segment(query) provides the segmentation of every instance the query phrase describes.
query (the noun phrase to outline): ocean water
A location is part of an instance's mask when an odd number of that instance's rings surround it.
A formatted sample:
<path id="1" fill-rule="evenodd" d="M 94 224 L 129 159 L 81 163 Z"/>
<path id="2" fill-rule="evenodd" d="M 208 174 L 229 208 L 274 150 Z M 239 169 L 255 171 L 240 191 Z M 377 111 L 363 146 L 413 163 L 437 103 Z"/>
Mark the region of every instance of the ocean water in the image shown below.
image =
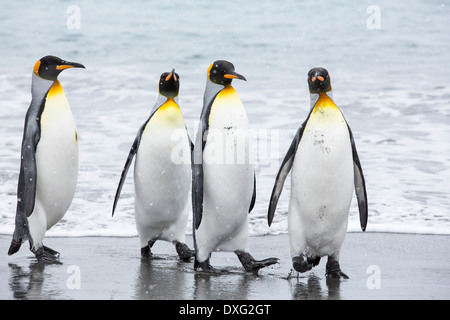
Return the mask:
<path id="1" fill-rule="evenodd" d="M 331 75 L 335 102 L 344 114 L 353 131 L 366 179 L 369 204 L 368 232 L 394 232 L 450 234 L 450 53 L 449 28 L 450 2 L 417 0 L 407 2 L 373 1 L 281 1 L 197 1 L 190 3 L 183 1 L 67 1 L 43 0 L 39 1 L 1 1 L 0 15 L 0 234 L 13 234 L 16 203 L 16 193 L 24 119 L 31 97 L 31 74 L 34 63 L 43 56 L 50 54 L 85 64 L 86 69 L 65 70 L 59 78 L 71 106 L 78 128 L 80 156 L 80 168 L 77 189 L 73 203 L 63 220 L 48 232 L 47 236 L 135 236 L 136 232 L 133 213 L 133 169 L 129 172 L 115 216 L 111 217 L 112 202 L 124 163 L 139 126 L 146 120 L 157 98 L 157 82 L 161 73 L 175 68 L 181 79 L 179 102 L 190 134 L 194 138 L 201 110 L 207 68 L 214 60 L 225 59 L 234 63 L 236 70 L 248 79 L 234 84 L 246 108 L 252 130 L 257 172 L 257 202 L 250 216 L 250 235 L 287 233 L 287 214 L 290 180 L 287 180 L 271 229 L 267 225 L 267 208 L 276 173 L 296 131 L 308 113 L 310 104 L 305 74 L 314 66 L 326 67 Z M 348 231 L 361 233 L 355 197 L 350 212 Z M 190 217 L 187 232 L 192 233 Z"/>

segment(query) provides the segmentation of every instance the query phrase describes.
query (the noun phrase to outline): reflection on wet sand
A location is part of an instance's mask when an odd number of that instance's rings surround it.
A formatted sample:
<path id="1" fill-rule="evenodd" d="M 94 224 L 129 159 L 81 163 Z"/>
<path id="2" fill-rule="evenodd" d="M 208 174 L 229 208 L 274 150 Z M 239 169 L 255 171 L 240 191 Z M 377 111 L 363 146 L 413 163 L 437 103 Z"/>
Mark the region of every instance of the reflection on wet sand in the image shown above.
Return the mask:
<path id="1" fill-rule="evenodd" d="M 296 276 L 298 277 L 289 277 L 288 281 L 291 291 L 292 299 L 299 300 L 315 300 L 328 299 L 333 300 L 335 299 L 340 300 L 340 286 L 341 280 L 329 278 L 326 278 L 326 282 L 327 290 L 323 290 L 321 284 L 322 279 L 313 273 L 310 273 L 307 277 L 306 283 L 302 281 L 305 277 Z"/>
<path id="2" fill-rule="evenodd" d="M 47 295 L 43 294 L 43 284 L 45 279 L 44 272 L 45 268 L 45 264 L 35 261 L 31 261 L 29 265 L 28 270 L 16 264 L 12 263 L 8 263 L 11 272 L 9 282 L 9 286 L 13 294 L 14 299 L 26 300 L 31 299 L 50 299 L 52 295 Z"/>
<path id="3" fill-rule="evenodd" d="M 341 281 L 333 279 L 319 277 L 313 273 L 306 275 L 290 274 L 287 278 L 268 275 L 260 275 L 247 273 L 239 267 L 230 267 L 219 272 L 212 272 L 194 271 L 192 262 L 187 263 L 170 256 L 149 259 L 145 258 L 140 259 L 140 263 L 136 270 L 132 299 L 162 300 L 246 300 L 251 299 L 253 292 L 262 290 L 272 283 L 275 285 L 277 279 L 285 279 L 292 300 L 319 299 L 340 299 L 340 285 Z M 46 265 L 33 260 L 29 262 L 28 267 L 24 264 L 9 263 L 10 275 L 8 284 L 14 299 L 57 299 L 67 295 L 76 298 L 73 291 L 66 289 L 66 274 L 62 278 L 60 268 Z M 86 280 L 83 290 L 75 290 L 89 295 L 89 290 L 95 290 L 96 284 L 93 280 L 89 285 Z M 126 287 L 119 286 L 116 290 L 127 292 Z M 278 299 L 277 290 L 274 286 L 274 294 L 273 299 Z M 90 277 L 87 269 L 83 274 L 83 277 Z M 96 299 L 99 297 L 94 295 L 90 297 Z M 325 282 L 327 288 L 322 288 Z M 89 289 L 88 285 L 94 286 Z"/>
<path id="4" fill-rule="evenodd" d="M 248 292 L 253 282 L 260 280 L 258 275 L 248 274 L 243 270 L 233 268 L 217 273 L 212 273 L 193 270 L 193 263 L 188 263 L 180 261 L 174 261 L 170 258 L 158 258 L 146 259 L 141 259 L 135 280 L 134 299 L 164 299 L 187 300 L 211 300 L 234 299 L 244 300 L 248 298 Z"/>
<path id="5" fill-rule="evenodd" d="M 194 276 L 195 282 L 194 295 L 193 299 L 200 300 L 220 300 L 227 299 L 248 300 L 248 293 L 253 283 L 258 277 L 257 275 L 245 273 L 245 271 L 237 273 L 224 271 L 220 273 L 196 272 Z"/>
<path id="6" fill-rule="evenodd" d="M 345 267 L 351 279 L 336 281 L 327 278 L 323 267 L 301 275 L 287 278 L 291 269 L 289 250 L 283 250 L 288 242 L 287 236 L 253 237 L 254 248 L 259 248 L 262 256 L 269 245 L 273 251 L 280 252 L 281 264 L 265 269 L 257 275 L 247 274 L 236 260 L 225 255 L 216 255 L 216 264 L 226 269 L 218 274 L 194 271 L 193 261 L 186 263 L 179 260 L 171 245 L 161 247 L 159 257 L 143 261 L 136 250 L 136 238 L 51 238 L 65 248 L 64 265 L 41 265 L 26 251 L 16 256 L 0 259 L 0 299 L 173 299 L 198 300 L 203 299 L 276 300 L 321 299 L 444 299 L 449 296 L 448 285 L 442 278 L 448 274 L 448 252 L 449 236 L 382 234 L 373 233 L 363 234 L 349 233 L 345 260 L 353 262 Z M 369 275 L 366 271 L 369 264 L 380 266 L 382 270 L 382 289 L 371 289 L 366 285 Z M 6 252 L 11 238 L 0 235 L 0 252 Z M 72 271 L 72 267 L 78 268 L 79 286 L 74 286 L 72 280 L 77 274 Z M 408 253 L 414 250 L 421 254 L 412 256 Z M 405 268 L 410 268 L 408 276 L 403 275 Z M 393 260 L 397 261 L 395 267 L 388 264 Z"/>
<path id="7" fill-rule="evenodd" d="M 140 264 L 136 278 L 135 293 L 134 299 L 153 299 L 166 300 L 170 299 L 179 300 L 191 299 L 188 289 L 191 285 L 190 275 L 182 270 L 186 263 L 181 261 L 173 263 L 164 259 L 152 258 L 154 259 L 141 258 Z"/>

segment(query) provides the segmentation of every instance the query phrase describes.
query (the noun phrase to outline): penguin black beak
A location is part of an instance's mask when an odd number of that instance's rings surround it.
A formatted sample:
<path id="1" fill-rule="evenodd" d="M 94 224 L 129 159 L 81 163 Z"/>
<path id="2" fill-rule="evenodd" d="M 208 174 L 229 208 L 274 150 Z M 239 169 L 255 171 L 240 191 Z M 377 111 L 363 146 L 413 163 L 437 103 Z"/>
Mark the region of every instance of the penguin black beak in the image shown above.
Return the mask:
<path id="1" fill-rule="evenodd" d="M 235 72 L 233 72 L 231 73 L 225 74 L 224 77 L 228 79 L 238 79 L 246 81 L 246 78 L 242 75 Z"/>
<path id="2" fill-rule="evenodd" d="M 64 64 L 59 65 L 55 68 L 58 70 L 64 70 L 70 68 L 85 68 L 85 66 L 79 63 L 73 62 L 64 62 Z"/>

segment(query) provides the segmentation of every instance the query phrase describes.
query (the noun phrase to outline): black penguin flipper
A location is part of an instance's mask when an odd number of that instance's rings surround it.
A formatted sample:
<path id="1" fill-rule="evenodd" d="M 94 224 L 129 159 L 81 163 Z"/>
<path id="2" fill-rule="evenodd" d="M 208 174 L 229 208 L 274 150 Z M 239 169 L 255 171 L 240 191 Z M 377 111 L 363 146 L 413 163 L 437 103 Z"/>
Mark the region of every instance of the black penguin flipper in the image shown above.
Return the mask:
<path id="1" fill-rule="evenodd" d="M 249 209 L 249 213 L 251 212 L 254 207 L 256 200 L 256 174 L 254 171 L 254 179 L 253 192 L 251 201 Z"/>
<path id="2" fill-rule="evenodd" d="M 138 150 L 142 134 L 148 121 L 147 119 L 147 122 L 140 128 L 131 148 L 126 161 L 123 169 L 118 187 L 115 195 L 112 212 L 112 216 L 114 216 L 114 214 L 120 195 L 122 189 L 130 166 Z"/>
<path id="3" fill-rule="evenodd" d="M 291 144 L 286 154 L 278 172 L 272 192 L 269 204 L 268 215 L 268 222 L 269 228 L 272 223 L 274 216 L 277 204 L 283 188 L 285 180 L 291 169 L 293 164 L 298 145 L 301 139 L 304 129 L 306 121 L 302 125 L 297 131 Z"/>
<path id="4" fill-rule="evenodd" d="M 201 113 L 199 126 L 192 156 L 192 195 L 193 217 L 194 230 L 198 229 L 202 220 L 203 210 L 203 151 L 206 145 L 209 126 L 209 118 L 212 106 L 215 99 L 220 91 L 218 91 L 212 96 L 210 101 L 204 101 L 204 105 Z"/>
<path id="5" fill-rule="evenodd" d="M 195 229 L 198 229 L 199 224 L 200 225 L 202 213 L 202 208 L 198 206 L 203 203 L 203 169 L 201 161 L 202 157 L 202 153 L 198 150 L 196 151 L 194 144 L 189 137 L 190 142 L 191 146 L 191 159 L 192 181 L 192 195 L 191 193 L 192 201 L 193 214 L 194 234 L 195 238 Z M 195 155 L 196 153 L 199 154 L 199 161 Z M 195 142 L 198 143 L 198 141 Z"/>
<path id="6" fill-rule="evenodd" d="M 192 159 L 192 197 L 193 217 L 194 231 L 199 228 L 202 219 L 203 209 L 203 151 L 205 144 L 203 140 L 204 133 L 205 131 L 201 121 L 200 125 L 201 127 L 197 135 L 196 140 L 192 154 L 191 161 Z"/>
<path id="7" fill-rule="evenodd" d="M 31 125 L 33 126 L 27 126 L 23 139 L 21 155 L 21 162 L 18 185 L 18 210 L 25 213 L 27 218 L 31 215 L 34 209 L 36 192 L 37 174 L 36 160 L 35 157 L 37 145 L 40 135 L 40 130 L 38 126 Z"/>
<path id="8" fill-rule="evenodd" d="M 189 133 L 187 126 L 185 124 L 185 127 L 189 143 L 190 147 L 191 157 L 191 162 L 193 158 L 194 146 L 194 145 L 190 136 Z"/>
<path id="9" fill-rule="evenodd" d="M 40 139 L 40 127 L 38 121 L 40 110 L 44 107 L 45 99 L 39 107 L 32 102 L 26 116 L 21 151 L 21 160 L 19 177 L 18 181 L 17 198 L 17 205 L 15 221 L 15 228 L 12 241 L 7 254 L 11 255 L 17 252 L 24 241 L 28 240 L 32 241 L 29 231 L 28 222 L 28 218 L 32 213 L 34 209 L 35 203 L 37 176 L 37 170 L 35 157 L 37 145 Z"/>
<path id="10" fill-rule="evenodd" d="M 367 194 L 364 175 L 357 151 L 355 142 L 353 136 L 352 132 L 349 126 L 348 127 L 349 133 L 351 141 L 352 151 L 354 170 L 354 177 L 355 191 L 357 199 L 359 211 L 361 230 L 365 231 L 368 219 L 368 207 Z"/>
<path id="11" fill-rule="evenodd" d="M 202 219 L 203 211 L 203 168 L 202 164 L 197 164 L 193 164 L 192 196 L 193 216 L 195 229 L 199 228 Z"/>

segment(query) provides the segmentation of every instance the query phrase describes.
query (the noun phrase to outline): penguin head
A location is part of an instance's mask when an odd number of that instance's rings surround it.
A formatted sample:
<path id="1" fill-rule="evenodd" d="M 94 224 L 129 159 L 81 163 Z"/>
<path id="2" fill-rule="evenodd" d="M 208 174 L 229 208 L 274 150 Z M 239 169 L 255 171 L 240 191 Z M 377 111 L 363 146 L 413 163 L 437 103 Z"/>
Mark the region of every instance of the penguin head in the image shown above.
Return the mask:
<path id="1" fill-rule="evenodd" d="M 227 61 L 223 60 L 218 60 L 212 63 L 208 69 L 207 75 L 209 80 L 213 83 L 226 86 L 231 84 L 233 79 L 238 79 L 246 81 L 245 77 L 235 72 L 235 69 L 233 64 Z"/>
<path id="2" fill-rule="evenodd" d="M 327 92 L 332 90 L 331 86 L 331 82 L 329 74 L 327 70 L 319 67 L 320 68 L 315 68 L 311 69 L 308 73 L 308 81 L 309 89 L 310 93 L 318 93 Z"/>
<path id="3" fill-rule="evenodd" d="M 48 55 L 42 58 L 35 63 L 33 70 L 36 75 L 43 79 L 55 81 L 60 73 L 64 70 L 70 68 L 85 68 L 83 64 L 73 62 L 69 62 L 61 59 L 55 56 Z"/>
<path id="4" fill-rule="evenodd" d="M 176 73 L 174 68 L 171 72 L 166 72 L 161 75 L 159 83 L 159 93 L 163 96 L 167 97 L 168 98 L 174 98 L 178 96 L 179 88 L 179 75 Z"/>

